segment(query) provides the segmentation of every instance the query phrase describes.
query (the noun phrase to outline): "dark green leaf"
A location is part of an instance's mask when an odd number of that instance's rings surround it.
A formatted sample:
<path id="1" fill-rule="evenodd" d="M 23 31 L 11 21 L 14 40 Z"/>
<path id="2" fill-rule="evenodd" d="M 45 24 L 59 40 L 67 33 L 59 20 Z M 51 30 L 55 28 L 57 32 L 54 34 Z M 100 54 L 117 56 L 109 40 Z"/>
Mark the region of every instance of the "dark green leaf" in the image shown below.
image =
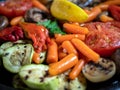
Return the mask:
<path id="1" fill-rule="evenodd" d="M 50 20 L 46 20 L 48 21 L 40 22 L 36 23 L 39 25 L 43 25 L 44 26 L 48 29 L 50 34 L 53 35 L 57 33 L 58 34 L 65 34 L 65 31 L 64 33 L 58 25 L 57 21 L 56 20 L 52 21 Z"/>

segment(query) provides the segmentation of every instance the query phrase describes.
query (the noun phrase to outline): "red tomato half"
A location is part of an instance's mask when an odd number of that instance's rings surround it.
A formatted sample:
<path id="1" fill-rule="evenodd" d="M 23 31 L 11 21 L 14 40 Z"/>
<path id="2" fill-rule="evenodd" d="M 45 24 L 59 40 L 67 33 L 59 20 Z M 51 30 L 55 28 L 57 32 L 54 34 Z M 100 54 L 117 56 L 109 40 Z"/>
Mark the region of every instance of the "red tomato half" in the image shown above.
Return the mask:
<path id="1" fill-rule="evenodd" d="M 8 18 L 12 18 L 17 16 L 24 15 L 26 11 L 27 10 L 32 7 L 32 5 L 31 0 L 6 0 L 5 2 L 1 2 L 0 5 L 0 14 L 7 16 Z"/>
<path id="2" fill-rule="evenodd" d="M 85 25 L 90 31 L 88 35 L 86 37 L 85 43 L 91 48 L 102 56 L 107 57 L 111 56 L 116 49 L 119 48 L 120 48 L 120 22 L 114 21 L 112 22 L 103 23 L 101 22 L 93 22 L 85 24 Z"/>

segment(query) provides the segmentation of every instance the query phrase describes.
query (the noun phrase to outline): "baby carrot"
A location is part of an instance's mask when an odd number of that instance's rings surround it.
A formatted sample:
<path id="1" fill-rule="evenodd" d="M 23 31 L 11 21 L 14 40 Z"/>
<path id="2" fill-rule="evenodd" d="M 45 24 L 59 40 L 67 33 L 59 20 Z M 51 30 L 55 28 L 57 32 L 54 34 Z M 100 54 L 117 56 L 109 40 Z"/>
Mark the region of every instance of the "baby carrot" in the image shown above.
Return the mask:
<path id="1" fill-rule="evenodd" d="M 87 28 L 85 27 L 79 26 L 81 25 L 77 25 L 70 23 L 64 23 L 63 25 L 65 32 L 75 34 L 87 34 L 89 32 Z"/>
<path id="2" fill-rule="evenodd" d="M 91 11 L 86 8 L 82 9 L 88 14 L 91 13 L 89 12 Z"/>
<path id="3" fill-rule="evenodd" d="M 55 41 L 53 40 L 55 39 L 51 39 L 51 41 L 48 45 L 48 51 L 46 61 L 48 64 L 51 63 L 57 62 L 58 60 L 58 47 Z"/>
<path id="4" fill-rule="evenodd" d="M 39 1 L 37 0 L 31 0 L 33 5 L 34 6 L 46 12 L 49 12 L 48 8 Z"/>
<path id="5" fill-rule="evenodd" d="M 104 2 L 97 5 L 96 7 L 98 7 L 102 10 L 107 10 L 110 4 L 111 5 L 120 5 L 120 0 L 108 0 Z"/>
<path id="6" fill-rule="evenodd" d="M 80 24 L 77 22 L 73 22 L 69 24 L 78 25 Z"/>
<path id="7" fill-rule="evenodd" d="M 103 3 L 96 6 L 97 7 L 98 7 L 103 11 L 107 10 L 109 6 L 110 5 L 106 4 Z"/>
<path id="8" fill-rule="evenodd" d="M 76 49 L 70 41 L 64 41 L 62 44 L 62 46 L 65 50 L 66 48 L 66 50 L 70 55 L 70 53 L 74 53 L 74 54 L 78 55 L 78 54 Z"/>
<path id="9" fill-rule="evenodd" d="M 58 51 L 58 59 L 61 59 L 65 57 L 66 55 L 67 57 L 67 53 L 61 52 L 63 51 Z"/>
<path id="10" fill-rule="evenodd" d="M 74 38 L 79 38 L 77 39 L 84 40 L 85 39 L 85 35 L 77 34 L 65 34 L 67 35 L 63 35 L 59 36 L 55 39 L 57 43 L 61 43 L 66 40 L 70 40 Z"/>
<path id="11" fill-rule="evenodd" d="M 61 45 L 58 47 L 58 59 L 61 59 L 65 57 L 65 55 L 66 57 L 68 53 L 66 53 L 68 52 L 64 50 Z"/>
<path id="12" fill-rule="evenodd" d="M 76 55 L 72 53 L 73 54 L 69 54 L 65 57 L 59 61 L 51 65 L 50 64 L 49 70 L 49 74 L 52 75 L 56 75 L 60 74 L 73 67 L 78 61 L 78 59 Z"/>
<path id="13" fill-rule="evenodd" d="M 77 38 L 71 40 L 71 41 L 73 44 L 78 50 L 79 51 L 84 55 L 90 59 L 96 62 L 100 57 L 99 54 L 98 54 L 87 46 L 84 42 L 79 39 L 75 39 Z"/>
<path id="14" fill-rule="evenodd" d="M 89 22 L 93 20 L 102 12 L 100 8 L 98 7 L 94 7 L 94 9 L 93 7 L 91 11 L 88 15 L 88 20 L 87 18 L 86 22 Z"/>
<path id="15" fill-rule="evenodd" d="M 85 63 L 85 60 L 81 59 L 80 59 L 76 65 L 74 66 L 72 70 L 69 74 L 69 78 L 71 79 L 75 79 L 80 73 Z"/>
<path id="16" fill-rule="evenodd" d="M 32 59 L 33 62 L 37 64 L 41 63 L 40 62 L 40 58 L 39 53 L 34 52 Z"/>
<path id="17" fill-rule="evenodd" d="M 63 34 L 54 34 L 55 39 L 56 38 L 62 35 Z"/>
<path id="18" fill-rule="evenodd" d="M 20 16 L 18 16 L 14 18 L 10 21 L 10 25 L 13 25 L 11 26 L 15 25 L 19 24 L 19 23 L 22 19 L 24 17 Z"/>
<path id="19" fill-rule="evenodd" d="M 101 21 L 104 22 L 112 21 L 115 20 L 111 17 L 106 15 L 101 15 L 100 18 Z"/>

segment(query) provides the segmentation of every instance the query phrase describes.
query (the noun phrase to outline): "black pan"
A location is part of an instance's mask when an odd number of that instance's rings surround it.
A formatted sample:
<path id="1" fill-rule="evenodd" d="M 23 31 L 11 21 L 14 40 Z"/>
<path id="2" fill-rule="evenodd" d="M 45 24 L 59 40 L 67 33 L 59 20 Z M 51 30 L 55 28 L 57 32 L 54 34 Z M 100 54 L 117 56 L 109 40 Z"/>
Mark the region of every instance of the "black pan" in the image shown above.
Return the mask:
<path id="1" fill-rule="evenodd" d="M 88 83 L 87 90 L 120 90 L 120 80 L 119 76 L 115 75 L 114 77 L 107 81 L 106 82 L 98 83 L 95 84 L 94 82 L 94 84 L 88 81 Z M 12 86 L 12 82 L 13 74 L 10 73 L 3 68 L 0 68 L 0 90 L 16 90 L 18 89 L 14 89 Z"/>

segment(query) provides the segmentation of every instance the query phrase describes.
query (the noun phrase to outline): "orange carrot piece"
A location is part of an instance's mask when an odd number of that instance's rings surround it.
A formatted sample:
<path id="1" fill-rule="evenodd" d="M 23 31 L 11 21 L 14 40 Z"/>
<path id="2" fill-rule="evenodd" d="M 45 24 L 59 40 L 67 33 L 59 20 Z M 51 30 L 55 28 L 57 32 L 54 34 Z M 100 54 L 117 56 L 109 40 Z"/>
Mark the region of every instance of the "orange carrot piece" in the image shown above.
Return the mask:
<path id="1" fill-rule="evenodd" d="M 68 53 L 66 53 L 68 52 L 64 50 L 61 45 L 60 45 L 58 49 L 58 58 L 59 60 L 65 57 L 65 55 L 66 57 Z"/>
<path id="2" fill-rule="evenodd" d="M 72 70 L 69 74 L 69 78 L 73 80 L 74 79 L 79 75 L 85 63 L 85 60 L 81 59 L 80 59 L 77 64 L 76 64 Z"/>
<path id="3" fill-rule="evenodd" d="M 75 65 L 76 65 L 76 64 L 78 61 L 78 59 L 76 55 L 72 53 L 73 54 L 70 54 L 65 57 L 59 61 L 51 65 L 50 64 L 49 70 L 49 74 L 52 75 L 57 75 L 62 73 L 71 68 Z"/>
<path id="4" fill-rule="evenodd" d="M 67 49 L 65 50 L 69 53 L 67 54 L 73 53 L 77 55 L 78 57 L 78 53 L 76 49 L 70 41 L 65 41 L 62 43 L 62 47 L 65 49 Z"/>
<path id="5" fill-rule="evenodd" d="M 91 11 L 88 15 L 88 19 L 85 21 L 88 22 L 92 21 L 102 12 L 101 9 L 98 7 L 94 7 L 94 9 L 93 7 Z"/>
<path id="6" fill-rule="evenodd" d="M 78 50 L 79 51 L 84 55 L 95 62 L 97 62 L 97 61 L 100 57 L 101 56 L 87 46 L 84 42 L 79 39 L 75 39 L 77 38 L 71 40 L 71 41 L 73 44 Z"/>
<path id="7" fill-rule="evenodd" d="M 32 59 L 33 62 L 37 64 L 41 63 L 40 62 L 40 58 L 39 53 L 34 52 Z"/>
<path id="8" fill-rule="evenodd" d="M 19 23 L 23 18 L 22 16 L 16 16 L 18 17 L 14 17 L 10 22 L 10 25 L 14 26 L 12 25 L 18 25 Z"/>
<path id="9" fill-rule="evenodd" d="M 97 7 L 98 7 L 103 11 L 107 10 L 109 6 L 110 5 L 106 4 L 103 3 L 96 6 Z"/>
<path id="10" fill-rule="evenodd" d="M 87 57 L 80 52 L 78 52 L 79 56 L 79 58 L 80 58 L 84 60 L 85 60 L 86 63 L 90 61 L 91 61 L 91 59 Z"/>
<path id="11" fill-rule="evenodd" d="M 65 32 L 75 34 L 88 34 L 89 31 L 88 30 L 86 27 L 82 27 L 82 26 L 69 23 L 64 23 L 63 25 Z"/>
<path id="12" fill-rule="evenodd" d="M 106 15 L 101 15 L 100 18 L 101 21 L 104 22 L 112 21 L 115 20 L 111 17 Z"/>
<path id="13" fill-rule="evenodd" d="M 59 50 L 58 55 L 58 59 L 61 59 L 65 57 L 66 55 L 67 57 L 67 53 L 65 53 L 61 51 L 61 53 Z"/>
<path id="14" fill-rule="evenodd" d="M 70 40 L 74 38 L 77 38 L 81 40 L 85 40 L 85 35 L 77 34 L 65 34 L 67 35 L 63 35 L 59 36 L 55 39 L 57 43 L 62 43 L 63 41 Z"/>
<path id="15" fill-rule="evenodd" d="M 71 24 L 75 25 L 79 25 L 79 23 L 77 22 L 72 22 Z"/>
<path id="16" fill-rule="evenodd" d="M 57 44 L 54 39 L 51 39 L 50 45 L 49 43 L 48 46 L 48 50 L 46 62 L 49 64 L 49 63 L 53 63 L 58 61 L 58 48 Z"/>
<path id="17" fill-rule="evenodd" d="M 86 8 L 82 9 L 88 14 L 90 14 L 90 10 L 89 10 Z"/>
<path id="18" fill-rule="evenodd" d="M 54 34 L 55 39 L 56 38 L 62 35 L 63 34 Z"/>
<path id="19" fill-rule="evenodd" d="M 31 0 L 33 5 L 34 6 L 46 12 L 49 12 L 48 8 L 39 1 L 37 0 Z"/>
<path id="20" fill-rule="evenodd" d="M 108 0 L 104 2 L 97 5 L 96 7 L 98 7 L 102 10 L 107 10 L 110 4 L 111 5 L 120 5 L 120 0 Z"/>

